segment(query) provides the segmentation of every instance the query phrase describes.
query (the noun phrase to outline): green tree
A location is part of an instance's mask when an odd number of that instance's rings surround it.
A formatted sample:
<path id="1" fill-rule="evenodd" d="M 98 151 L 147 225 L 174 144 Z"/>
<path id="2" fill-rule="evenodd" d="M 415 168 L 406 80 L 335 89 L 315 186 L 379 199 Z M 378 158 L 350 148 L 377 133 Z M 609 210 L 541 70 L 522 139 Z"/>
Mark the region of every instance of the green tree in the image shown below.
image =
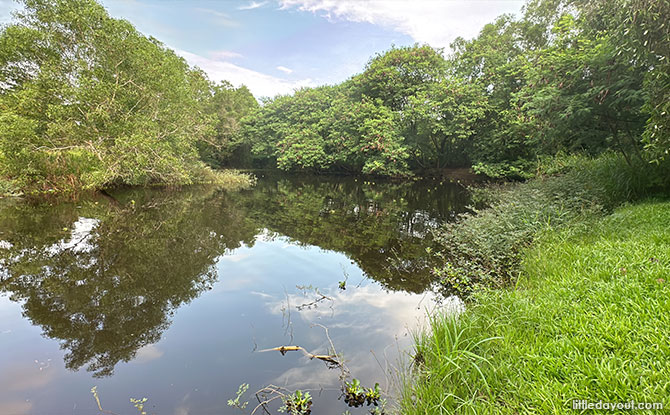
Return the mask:
<path id="1" fill-rule="evenodd" d="M 365 96 L 358 102 L 343 98 L 336 102 L 327 121 L 330 126 L 329 136 L 330 150 L 335 162 L 348 166 L 350 170 L 360 173 L 387 176 L 401 176 L 409 173 L 407 162 L 408 152 L 398 127 L 397 116 L 379 99 L 372 99 Z"/>
<path id="2" fill-rule="evenodd" d="M 207 102 L 205 110 L 206 114 L 213 114 L 215 118 L 214 124 L 215 134 L 210 137 L 206 137 L 198 142 L 198 147 L 200 158 L 212 167 L 218 167 L 230 165 L 237 167 L 242 167 L 249 163 L 247 156 L 250 150 L 243 140 L 241 130 L 243 118 L 253 113 L 259 107 L 258 102 L 245 85 L 235 89 L 230 83 L 224 81 L 212 88 L 212 93 Z"/>
<path id="3" fill-rule="evenodd" d="M 353 78 L 352 83 L 356 94 L 381 99 L 384 105 L 395 111 L 403 109 L 408 103 L 410 97 L 425 89 L 427 85 L 442 80 L 446 72 L 446 62 L 442 55 L 442 51 L 426 45 L 415 45 L 407 47 L 393 48 L 382 54 L 377 55 L 369 61 L 363 73 Z"/>
<path id="4" fill-rule="evenodd" d="M 16 14 L 16 22 L 4 28 L 0 34 L 0 105 L 2 111 L 0 129 L 1 174 L 20 183 L 22 187 L 40 190 L 60 190 L 76 187 L 102 187 L 114 184 L 189 183 L 198 180 L 204 172 L 194 144 L 213 133 L 211 121 L 202 111 L 211 86 L 202 72 L 190 68 L 185 61 L 155 39 L 143 36 L 127 21 L 110 18 L 105 9 L 93 0 L 23 0 L 24 9 Z"/>
<path id="5" fill-rule="evenodd" d="M 564 14 L 557 21 L 553 29 L 554 40 L 545 48 L 529 53 L 525 70 L 527 82 L 515 97 L 515 101 L 522 110 L 522 120 L 528 128 L 527 140 L 533 142 L 537 153 L 554 154 L 560 151 L 585 151 L 595 155 L 611 147 L 621 152 L 627 160 L 640 153 L 640 139 L 645 119 L 642 108 L 647 98 L 642 86 L 644 71 L 627 63 L 619 58 L 609 36 L 602 34 L 594 38 L 589 37 L 571 14 Z"/>
<path id="6" fill-rule="evenodd" d="M 326 86 L 317 88 L 303 88 L 290 95 L 279 96 L 265 101 L 257 111 L 245 119 L 243 130 L 244 138 L 250 146 L 255 166 L 277 166 L 285 170 L 325 168 L 329 165 L 328 160 L 318 156 L 326 154 L 323 147 L 326 134 L 324 121 L 336 92 L 335 87 Z M 301 143 L 302 138 L 310 143 Z M 301 155 L 303 151 L 310 154 Z"/>
<path id="7" fill-rule="evenodd" d="M 469 82 L 456 78 L 431 83 L 426 89 L 411 97 L 402 116 L 412 123 L 412 134 L 405 136 L 414 159 L 420 166 L 440 168 L 447 166 L 458 166 L 467 165 L 472 147 L 472 139 L 478 128 L 478 124 L 485 114 L 486 108 L 486 98 L 477 87 Z"/>
<path id="8" fill-rule="evenodd" d="M 453 51 L 449 59 L 450 72 L 454 77 L 468 80 L 477 87 L 485 102 L 485 115 L 477 124 L 470 157 L 476 171 L 492 176 L 522 176 L 534 154 L 533 146 L 527 141 L 523 130 L 519 132 L 519 108 L 513 104 L 513 97 L 525 83 L 524 65 L 526 51 L 545 43 L 542 25 L 526 24 L 515 19 L 510 15 L 502 15 L 493 22 L 484 26 L 477 38 L 468 41 L 458 37 L 451 46 Z"/>
<path id="9" fill-rule="evenodd" d="M 670 2 L 663 0 L 618 0 L 610 1 L 598 0 L 594 1 L 574 0 L 573 2 L 583 14 L 586 25 L 595 31 L 606 32 L 612 39 L 612 43 L 616 45 L 617 55 L 630 64 L 638 68 L 643 72 L 644 88 L 647 98 L 644 108 L 647 120 L 643 137 L 648 157 L 657 161 L 667 158 L 670 154 L 670 29 L 668 21 L 670 14 Z"/>

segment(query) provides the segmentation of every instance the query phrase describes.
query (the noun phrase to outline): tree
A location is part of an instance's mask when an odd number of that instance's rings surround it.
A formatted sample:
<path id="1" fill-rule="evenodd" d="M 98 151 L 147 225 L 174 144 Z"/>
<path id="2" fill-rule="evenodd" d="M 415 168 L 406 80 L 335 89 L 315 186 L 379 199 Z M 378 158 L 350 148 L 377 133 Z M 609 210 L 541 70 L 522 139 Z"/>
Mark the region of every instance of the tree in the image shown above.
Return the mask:
<path id="1" fill-rule="evenodd" d="M 670 153 L 670 26 L 667 22 L 670 15 L 670 3 L 665 0 L 634 0 L 596 1 L 574 0 L 575 4 L 583 14 L 586 26 L 608 34 L 612 39 L 612 44 L 616 46 L 617 56 L 643 72 L 644 88 L 647 98 L 644 107 L 644 112 L 648 116 L 643 136 L 647 158 L 656 161 L 666 159 Z"/>
<path id="2" fill-rule="evenodd" d="M 602 34 L 593 39 L 582 30 L 572 15 L 566 13 L 557 21 L 553 31 L 555 40 L 547 47 L 528 54 L 528 63 L 525 69 L 527 83 L 514 97 L 523 112 L 523 122 L 532 127 L 527 139 L 535 143 L 538 154 L 554 154 L 560 151 L 574 152 L 581 151 L 597 154 L 609 148 L 617 149 L 628 160 L 639 153 L 641 135 L 645 117 L 641 110 L 647 98 L 641 86 L 645 71 L 622 62 L 611 43 L 610 37 Z"/>
<path id="3" fill-rule="evenodd" d="M 143 36 L 127 21 L 110 18 L 105 9 L 93 0 L 24 0 L 24 9 L 17 14 L 17 22 L 5 27 L 0 34 L 0 107 L 2 111 L 0 129 L 1 174 L 21 183 L 22 187 L 44 191 L 88 187 L 98 188 L 114 184 L 189 183 L 199 179 L 204 167 L 198 159 L 195 144 L 213 133 L 211 120 L 203 113 L 203 106 L 211 88 L 202 71 L 191 69 L 183 59 L 154 39 Z"/>
<path id="4" fill-rule="evenodd" d="M 385 53 L 377 55 L 369 61 L 363 73 L 353 78 L 352 81 L 356 97 L 366 96 L 381 99 L 382 103 L 394 111 L 402 110 L 408 103 L 409 97 L 414 96 L 428 85 L 434 82 L 438 82 L 445 77 L 446 63 L 440 51 L 427 45 L 415 45 L 410 47 L 393 48 Z"/>
<path id="5" fill-rule="evenodd" d="M 302 88 L 293 95 L 278 96 L 272 99 L 264 101 L 262 106 L 251 116 L 246 118 L 244 122 L 244 139 L 249 143 L 256 166 L 278 166 L 284 170 L 324 168 L 329 165 L 329 161 L 322 156 L 326 154 L 323 147 L 326 134 L 324 122 L 336 92 L 335 87 L 325 86 L 317 88 Z M 303 151 L 311 153 L 304 155 L 309 162 L 301 162 Z M 303 145 L 301 139 L 309 140 L 309 144 Z"/>
<path id="6" fill-rule="evenodd" d="M 241 166 L 246 162 L 245 157 L 249 150 L 243 141 L 241 131 L 242 119 L 258 109 L 258 102 L 245 85 L 235 89 L 230 83 L 224 81 L 212 88 L 212 93 L 210 97 L 206 98 L 205 113 L 214 115 L 214 126 L 215 134 L 211 137 L 206 137 L 198 142 L 198 147 L 200 158 L 212 167 L 219 167 L 229 165 Z"/>
<path id="7" fill-rule="evenodd" d="M 329 132 L 329 146 L 335 162 L 349 167 L 352 171 L 368 174 L 387 176 L 400 176 L 409 174 L 407 162 L 408 152 L 398 128 L 397 116 L 378 99 L 374 99 L 364 96 L 357 102 L 342 98 L 333 106 L 328 123 L 330 127 Z"/>
<path id="8" fill-rule="evenodd" d="M 430 167 L 441 168 L 447 166 L 467 165 L 472 147 L 472 138 L 477 130 L 479 121 L 484 117 L 486 108 L 485 97 L 477 87 L 470 82 L 455 78 L 431 84 L 423 91 L 410 98 L 409 103 L 402 115 L 413 127 L 413 134 L 405 136 L 411 151 L 417 163 L 423 167 Z"/>

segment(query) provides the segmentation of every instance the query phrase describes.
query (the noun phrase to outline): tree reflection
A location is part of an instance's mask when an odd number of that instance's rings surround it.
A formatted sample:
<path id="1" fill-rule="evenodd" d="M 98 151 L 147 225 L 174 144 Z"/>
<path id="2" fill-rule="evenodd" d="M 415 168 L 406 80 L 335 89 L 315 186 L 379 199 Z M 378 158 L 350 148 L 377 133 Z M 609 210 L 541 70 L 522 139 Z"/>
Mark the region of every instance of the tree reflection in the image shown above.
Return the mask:
<path id="1" fill-rule="evenodd" d="M 437 263 L 426 250 L 433 247 L 431 230 L 445 221 L 450 220 L 458 213 L 464 211 L 468 196 L 460 185 L 430 181 L 396 183 L 392 182 L 374 183 L 360 179 L 340 179 L 317 177 L 298 178 L 260 181 L 256 189 L 238 200 L 241 210 L 245 210 L 259 225 L 291 238 L 296 243 L 315 246 L 344 253 L 370 277 L 392 290 L 401 290 L 420 293 L 429 288 L 433 279 L 430 271 Z"/>
<path id="2" fill-rule="evenodd" d="M 217 257 L 226 250 L 238 247 L 243 240 L 253 244 L 254 227 L 245 227 L 236 212 L 221 206 L 223 200 L 211 192 L 192 191 L 175 193 L 126 194 L 124 198 L 134 200 L 120 203 L 124 208 L 103 199 L 82 202 L 81 208 L 71 205 L 26 207 L 18 205 L 0 212 L 2 229 L 9 230 L 1 237 L 12 245 L 10 249 L 0 250 L 7 274 L 1 288 L 10 292 L 13 300 L 23 302 L 24 315 L 43 329 L 46 336 L 60 340 L 62 348 L 68 351 L 65 357 L 66 367 L 75 370 L 84 366 L 96 376 L 110 375 L 118 362 L 131 360 L 140 347 L 157 342 L 170 323 L 169 316 L 179 306 L 189 302 L 212 285 L 216 278 L 214 267 Z M 96 225 L 86 233 L 86 227 L 92 222 Z"/>
<path id="3" fill-rule="evenodd" d="M 131 361 L 141 347 L 156 343 L 170 323 L 175 309 L 191 301 L 213 285 L 218 277 L 215 267 L 219 256 L 244 244 L 252 246 L 257 235 L 267 229 L 290 238 L 295 243 L 315 246 L 344 253 L 368 275 L 389 289 L 422 292 L 431 285 L 433 261 L 426 250 L 433 245 L 430 230 L 464 208 L 466 196 L 461 187 L 433 182 L 375 184 L 353 179 L 301 178 L 261 179 L 255 189 L 229 194 L 205 187 L 177 191 L 137 190 L 117 192 L 116 199 L 99 195 L 71 204 L 41 205 L 31 206 L 18 203 L 0 206 L 0 290 L 10 292 L 12 300 L 22 302 L 24 316 L 43 328 L 45 336 L 59 340 L 66 352 L 65 363 L 72 371 L 84 367 L 96 376 L 111 376 L 117 363 Z"/>

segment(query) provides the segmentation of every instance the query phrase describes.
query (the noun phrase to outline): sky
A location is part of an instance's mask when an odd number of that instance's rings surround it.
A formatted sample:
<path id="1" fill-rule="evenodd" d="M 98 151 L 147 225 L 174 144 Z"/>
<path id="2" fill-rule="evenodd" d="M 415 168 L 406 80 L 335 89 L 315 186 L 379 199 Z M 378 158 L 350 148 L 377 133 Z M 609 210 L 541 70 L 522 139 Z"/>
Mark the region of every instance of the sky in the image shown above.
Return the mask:
<path id="1" fill-rule="evenodd" d="M 449 44 L 457 37 L 472 38 L 487 24 L 503 13 L 520 13 L 524 0 L 238 0 L 100 0 L 112 17 L 127 19 L 141 32 L 159 39 L 193 65 L 201 67 L 213 81 L 227 80 L 236 86 L 246 85 L 257 98 L 290 93 L 298 87 L 338 83 L 363 70 L 370 58 L 395 46 L 404 46 L 418 43 L 448 50 Z M 0 0 L 0 23 L 10 22 L 10 12 L 18 6 L 11 0 Z"/>

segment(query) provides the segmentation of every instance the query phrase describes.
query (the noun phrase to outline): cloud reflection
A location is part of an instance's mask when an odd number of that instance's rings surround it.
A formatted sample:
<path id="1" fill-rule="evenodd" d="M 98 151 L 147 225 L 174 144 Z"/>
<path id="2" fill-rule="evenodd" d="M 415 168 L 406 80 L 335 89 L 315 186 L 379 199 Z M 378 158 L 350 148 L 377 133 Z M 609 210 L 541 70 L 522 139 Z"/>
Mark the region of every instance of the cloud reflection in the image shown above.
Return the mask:
<path id="1" fill-rule="evenodd" d="M 378 383 L 388 386 L 403 354 L 408 352 L 411 345 L 411 333 L 425 326 L 427 313 L 439 307 L 446 312 L 461 312 L 464 304 L 454 296 L 438 305 L 435 294 L 429 293 L 421 295 L 402 292 L 387 292 L 374 283 L 359 287 L 351 287 L 343 291 L 336 288 L 322 289 L 287 295 L 292 308 L 294 326 L 312 327 L 306 336 L 295 338 L 295 343 L 313 352 L 328 353 L 330 347 L 322 328 L 313 326 L 314 322 L 326 326 L 338 352 L 343 355 L 352 376 L 368 384 Z M 328 370 L 320 361 L 311 361 L 306 357 L 300 357 L 293 368 L 287 370 L 275 378 L 272 382 L 291 388 L 336 388 L 339 384 L 339 370 Z M 276 298 L 265 303 L 272 314 L 282 314 L 286 307 L 286 299 Z M 299 311 L 297 307 L 313 302 L 323 296 L 329 298 Z M 347 345 L 347 349 L 340 349 L 338 345 Z"/>

